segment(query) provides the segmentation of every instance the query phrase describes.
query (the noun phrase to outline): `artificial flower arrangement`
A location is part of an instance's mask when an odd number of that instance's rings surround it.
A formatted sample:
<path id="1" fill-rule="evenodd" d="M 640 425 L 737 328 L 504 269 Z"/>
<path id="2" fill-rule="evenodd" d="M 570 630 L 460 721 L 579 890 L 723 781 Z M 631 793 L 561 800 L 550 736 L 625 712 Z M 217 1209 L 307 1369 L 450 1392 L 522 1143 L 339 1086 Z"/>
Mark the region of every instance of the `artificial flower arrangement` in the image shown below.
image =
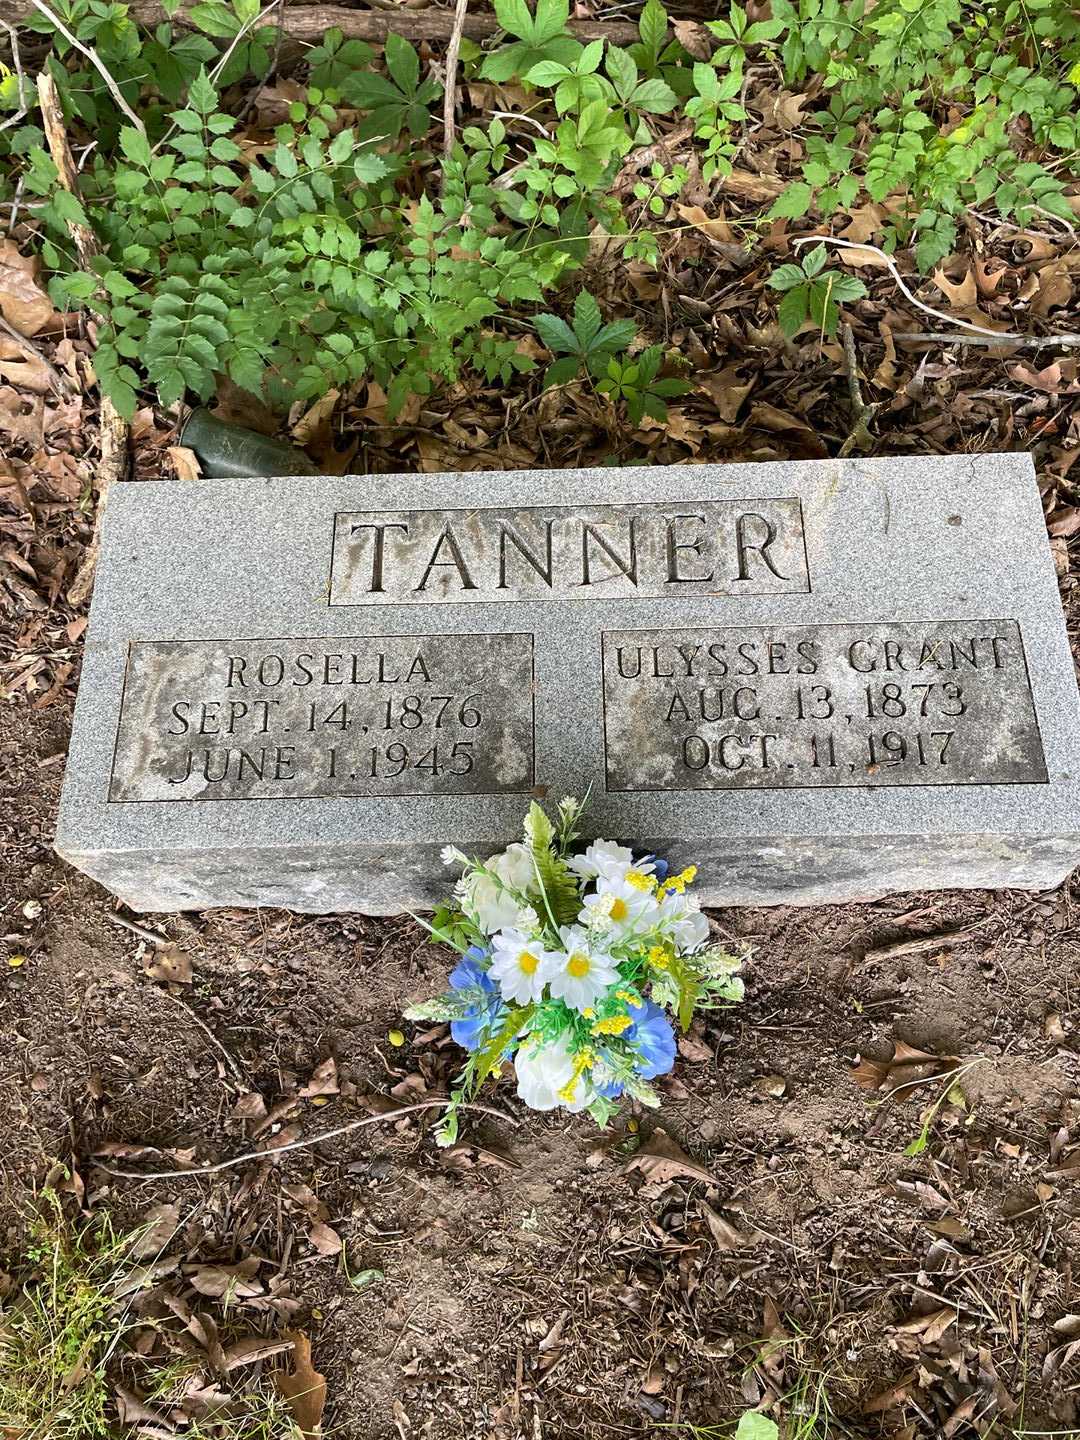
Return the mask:
<path id="1" fill-rule="evenodd" d="M 741 1000 L 740 958 L 709 944 L 709 923 L 687 890 L 696 875 L 693 866 L 674 876 L 658 856 L 636 858 L 629 848 L 600 839 L 574 852 L 583 805 L 569 798 L 560 804 L 555 825 L 535 801 L 526 816 L 524 840 L 482 862 L 448 846 L 443 861 L 465 867 L 451 900 L 437 911 L 430 932 L 461 956 L 449 977 L 449 993 L 406 1010 L 408 1019 L 450 1021 L 452 1038 L 469 1053 L 439 1132 L 440 1143 L 452 1144 L 457 1135 L 456 1107 L 512 1060 L 520 1098 L 534 1110 L 587 1111 L 603 1126 L 623 1095 L 655 1108 L 660 1101 L 651 1081 L 673 1069 L 677 1043 L 670 1013 L 685 1031 L 695 1011 Z"/>

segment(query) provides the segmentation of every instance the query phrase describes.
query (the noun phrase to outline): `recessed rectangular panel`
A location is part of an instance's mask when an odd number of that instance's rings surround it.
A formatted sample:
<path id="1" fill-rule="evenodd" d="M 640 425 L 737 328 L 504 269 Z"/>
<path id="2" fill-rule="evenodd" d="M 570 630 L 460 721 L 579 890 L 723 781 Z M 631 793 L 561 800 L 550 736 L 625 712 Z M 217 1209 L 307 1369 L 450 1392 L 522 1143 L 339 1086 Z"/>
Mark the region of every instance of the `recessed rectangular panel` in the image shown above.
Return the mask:
<path id="1" fill-rule="evenodd" d="M 1019 625 L 1010 619 L 607 631 L 603 637 L 603 683 L 607 790 L 613 792 L 1046 783 L 1047 772 Z"/>
<path id="2" fill-rule="evenodd" d="M 677 501 L 663 505 L 635 503 L 559 506 L 477 507 L 466 510 L 345 511 L 335 514 L 329 595 L 332 606 L 556 600 L 616 601 L 631 598 L 729 597 L 809 592 L 810 586 L 801 505 L 796 497 L 766 499 Z"/>
<path id="3" fill-rule="evenodd" d="M 442 635 L 135 641 L 130 645 L 109 794 L 110 801 L 181 801 L 521 793 L 534 784 L 533 638 L 531 634 Z"/>

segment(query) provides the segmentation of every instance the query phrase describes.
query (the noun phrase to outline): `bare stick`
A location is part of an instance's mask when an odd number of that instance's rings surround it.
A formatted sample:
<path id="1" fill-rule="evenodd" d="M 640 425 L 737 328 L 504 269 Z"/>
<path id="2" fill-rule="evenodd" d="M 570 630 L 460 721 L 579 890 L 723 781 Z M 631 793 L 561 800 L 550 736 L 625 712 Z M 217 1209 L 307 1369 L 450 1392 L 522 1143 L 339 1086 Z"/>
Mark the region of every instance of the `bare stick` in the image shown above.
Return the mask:
<path id="1" fill-rule="evenodd" d="M 98 497 L 93 534 L 82 564 L 68 593 L 68 602 L 76 607 L 85 600 L 92 587 L 100 541 L 102 521 L 112 483 L 124 476 L 127 460 L 128 425 L 110 399 L 101 395 L 99 436 L 100 458 L 96 477 Z M 77 173 L 63 121 L 63 114 L 55 81 L 46 69 L 38 76 L 38 90 L 42 119 L 52 159 L 58 171 L 59 183 L 74 196 L 79 196 Z M 92 273 L 92 260 L 102 251 L 97 237 L 88 225 L 72 219 L 68 225 L 82 269 Z"/>
<path id="2" fill-rule="evenodd" d="M 32 340 L 13 327 L 0 314 L 0 331 L 6 334 L 22 349 L 23 353 L 39 362 L 47 371 L 52 385 L 61 397 L 74 394 L 74 388 L 69 379 L 59 371 Z"/>
<path id="3" fill-rule="evenodd" d="M 22 67 L 20 53 L 16 31 L 7 21 L 0 19 L 0 25 L 8 34 L 11 46 L 14 66 L 17 78 L 19 109 L 0 125 L 0 132 L 16 124 L 26 115 L 28 107 L 28 97 L 25 78 Z"/>
<path id="4" fill-rule="evenodd" d="M 220 1052 L 233 1075 L 243 1088 L 248 1088 L 248 1081 L 238 1063 L 225 1046 L 209 1026 L 182 997 L 163 987 L 153 986 L 157 993 L 167 998 L 183 1010 L 189 1017 L 204 1033 L 216 1049 Z"/>
<path id="5" fill-rule="evenodd" d="M 461 41 L 468 7 L 468 0 L 456 0 L 453 22 L 445 59 L 445 78 L 443 112 L 444 126 L 443 148 L 444 162 L 451 156 L 455 138 L 455 112 L 457 93 L 457 74 Z M 442 183 L 445 189 L 445 170 Z"/>
<path id="6" fill-rule="evenodd" d="M 156 948 L 162 948 L 167 942 L 167 938 L 159 932 L 150 929 L 118 913 L 110 913 L 107 917 L 111 922 L 129 931 Z"/>
<path id="7" fill-rule="evenodd" d="M 845 321 L 842 327 L 842 339 L 852 412 L 854 417 L 852 427 L 838 453 L 839 458 L 844 458 L 859 450 L 871 450 L 875 440 L 869 429 L 869 424 L 879 408 L 877 404 L 867 404 L 863 398 L 858 371 L 858 360 L 855 348 L 854 336 L 851 325 Z"/>
<path id="8" fill-rule="evenodd" d="M 441 1097 L 364 1117 L 343 1126 L 274 1148 L 252 1152 L 224 1161 L 188 1170 L 173 1170 L 158 1172 L 136 1172 L 117 1169 L 95 1161 L 91 1162 L 106 1173 L 120 1178 L 142 1180 L 176 1179 L 211 1175 L 252 1161 L 272 1159 L 287 1152 L 310 1147 L 361 1128 L 433 1108 L 447 1108 L 455 1102 Z M 495 1108 L 473 1103 L 457 1104 L 459 1110 L 481 1113 L 494 1117 L 516 1127 L 519 1121 Z"/>
<path id="9" fill-rule="evenodd" d="M 145 126 L 125 100 L 117 83 L 93 48 L 85 45 L 70 31 L 43 0 L 31 0 L 32 4 L 45 16 L 54 27 L 71 45 L 88 59 L 99 72 L 117 105 L 139 131 L 145 135 Z"/>
<path id="10" fill-rule="evenodd" d="M 932 332 L 904 332 L 893 330 L 893 339 L 898 342 L 932 342 L 944 345 L 981 345 L 992 349 L 996 347 L 1037 349 L 1080 346 L 1080 334 L 1068 333 L 1043 337 L 1026 337 L 1009 334 L 992 337 L 987 336 L 956 334 L 951 335 Z"/>

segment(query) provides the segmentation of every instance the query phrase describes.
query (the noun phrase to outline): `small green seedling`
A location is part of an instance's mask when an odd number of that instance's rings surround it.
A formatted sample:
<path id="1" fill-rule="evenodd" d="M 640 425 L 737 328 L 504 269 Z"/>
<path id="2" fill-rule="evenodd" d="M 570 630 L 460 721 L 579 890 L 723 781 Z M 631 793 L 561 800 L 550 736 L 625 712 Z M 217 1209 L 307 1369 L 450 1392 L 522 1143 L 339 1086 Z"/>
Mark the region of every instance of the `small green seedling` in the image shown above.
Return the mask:
<path id="1" fill-rule="evenodd" d="M 583 369 L 597 377 L 605 373 L 610 359 L 617 353 L 623 351 L 634 338 L 635 328 L 633 321 L 625 319 L 603 324 L 599 304 L 589 292 L 582 290 L 575 299 L 572 326 L 554 314 L 538 314 L 534 320 L 537 333 L 544 344 L 558 357 L 545 374 L 545 387 L 566 383 L 579 375 Z"/>
<path id="2" fill-rule="evenodd" d="M 631 358 L 620 358 L 613 356 L 609 359 L 606 373 L 598 382 L 596 389 L 614 402 L 622 401 L 626 404 L 628 416 L 632 424 L 639 425 L 645 414 L 658 421 L 667 420 L 666 400 L 685 393 L 691 388 L 688 383 L 677 378 L 657 378 L 663 355 L 661 346 L 652 346 Z"/>
<path id="3" fill-rule="evenodd" d="M 778 310 L 778 320 L 785 335 L 794 336 L 809 319 L 827 337 L 835 336 L 840 318 L 839 304 L 865 297 L 868 291 L 862 281 L 841 271 L 823 269 L 826 258 L 826 246 L 819 245 L 803 254 L 801 264 L 790 263 L 780 266 L 768 279 L 769 286 L 785 293 Z"/>

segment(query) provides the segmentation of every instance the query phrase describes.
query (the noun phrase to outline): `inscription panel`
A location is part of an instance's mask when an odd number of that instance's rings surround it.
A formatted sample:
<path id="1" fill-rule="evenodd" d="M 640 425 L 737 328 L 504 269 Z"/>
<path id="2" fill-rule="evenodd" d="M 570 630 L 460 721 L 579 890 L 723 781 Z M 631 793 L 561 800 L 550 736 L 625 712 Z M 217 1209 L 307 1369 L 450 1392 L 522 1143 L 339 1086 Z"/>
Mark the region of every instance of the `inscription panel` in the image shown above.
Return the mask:
<path id="1" fill-rule="evenodd" d="M 533 635 L 509 634 L 137 641 L 130 644 L 109 792 L 111 802 L 520 793 L 534 785 Z"/>
<path id="2" fill-rule="evenodd" d="M 603 633 L 603 688 L 607 791 L 630 791 L 1042 783 L 1048 779 L 1019 626 L 1012 619 L 793 626 L 611 631 Z"/>
<path id="3" fill-rule="evenodd" d="M 348 511 L 335 515 L 329 594 L 330 606 L 417 603 L 458 603 L 550 599 L 609 600 L 636 596 L 654 598 L 807 593 L 810 587 L 801 505 L 796 497 L 757 500 L 679 501 L 668 505 L 604 504 L 568 506 L 484 507 L 467 510 Z"/>

